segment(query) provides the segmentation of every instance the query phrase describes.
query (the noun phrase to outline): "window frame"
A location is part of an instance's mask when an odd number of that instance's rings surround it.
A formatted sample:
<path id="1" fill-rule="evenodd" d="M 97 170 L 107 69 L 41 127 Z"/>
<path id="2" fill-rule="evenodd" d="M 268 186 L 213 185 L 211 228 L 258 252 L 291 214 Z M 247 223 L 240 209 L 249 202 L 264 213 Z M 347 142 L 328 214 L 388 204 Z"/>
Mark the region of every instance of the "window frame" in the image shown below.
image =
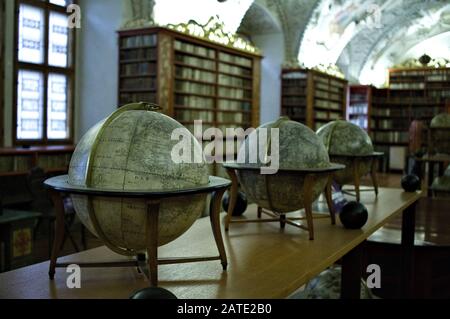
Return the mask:
<path id="1" fill-rule="evenodd" d="M 12 133 L 13 143 L 15 146 L 34 145 L 70 145 L 74 143 L 74 94 L 75 90 L 76 34 L 76 29 L 69 30 L 68 57 L 68 67 L 63 67 L 53 66 L 49 65 L 49 40 L 50 30 L 49 26 L 50 12 L 55 12 L 69 15 L 66 8 L 49 2 L 49 0 L 15 0 L 14 48 L 14 74 L 13 78 L 14 82 L 13 95 L 13 118 Z M 18 79 L 20 70 L 38 71 L 42 73 L 44 78 L 42 132 L 42 137 L 39 139 L 19 139 L 17 135 L 18 117 Z M 42 64 L 38 64 L 19 61 L 19 17 L 21 4 L 33 6 L 44 10 L 44 19 L 45 23 L 44 34 L 44 60 Z M 68 138 L 64 139 L 49 139 L 47 130 L 48 108 L 48 78 L 50 73 L 62 74 L 66 76 L 68 81 L 67 90 L 67 114 Z M 77 0 L 73 0 L 72 3 L 77 4 Z"/>

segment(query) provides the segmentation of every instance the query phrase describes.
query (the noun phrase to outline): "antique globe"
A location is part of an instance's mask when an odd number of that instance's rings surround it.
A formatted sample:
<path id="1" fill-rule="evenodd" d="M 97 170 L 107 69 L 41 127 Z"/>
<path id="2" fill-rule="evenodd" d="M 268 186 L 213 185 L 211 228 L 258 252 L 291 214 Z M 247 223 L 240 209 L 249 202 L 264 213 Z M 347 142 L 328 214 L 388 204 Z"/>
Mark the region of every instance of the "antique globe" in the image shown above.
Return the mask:
<path id="1" fill-rule="evenodd" d="M 361 177 L 369 173 L 371 170 L 374 158 L 370 157 L 374 154 L 374 148 L 371 140 L 368 134 L 358 126 L 349 122 L 341 120 L 337 120 L 329 123 L 320 128 L 317 132 L 318 136 L 324 144 L 332 162 L 339 163 L 345 165 L 345 169 L 335 173 L 334 178 L 337 183 L 341 185 L 347 184 L 354 181 L 355 167 L 357 170 L 358 176 Z"/>
<path id="2" fill-rule="evenodd" d="M 97 124 L 86 133 L 77 146 L 70 164 L 68 181 L 70 185 L 104 190 L 145 191 L 160 191 L 192 188 L 208 184 L 209 178 L 201 147 L 193 135 L 188 135 L 191 140 L 191 150 L 203 155 L 198 163 L 178 163 L 172 159 L 172 150 L 179 141 L 172 140 L 171 136 L 175 129 L 185 129 L 182 125 L 173 119 L 156 111 L 156 106 L 145 103 L 136 103 L 125 106 Z M 101 238 L 111 246 L 123 250 L 137 252 L 146 250 L 146 229 L 147 205 L 143 199 L 88 197 L 84 195 L 72 195 L 75 210 L 82 223 L 96 236 L 101 231 Z M 202 194 L 161 200 L 159 212 L 158 246 L 163 245 L 175 239 L 189 229 L 204 209 L 207 195 Z M 96 219 L 94 224 L 92 216 Z M 186 129 L 185 134 L 190 134 Z"/>
<path id="3" fill-rule="evenodd" d="M 281 118 L 277 121 L 265 124 L 258 128 L 251 134 L 247 138 L 239 150 L 237 164 L 241 168 L 236 170 L 241 185 L 249 200 L 277 214 L 283 214 L 299 210 L 304 208 L 304 183 L 306 171 L 313 170 L 330 169 L 331 165 L 328 154 L 323 144 L 314 132 L 304 125 L 297 122 L 291 121 L 287 118 Z M 267 167 L 265 159 L 268 155 L 273 156 L 272 152 L 279 152 L 279 170 L 274 174 L 263 174 L 261 168 Z M 328 175 L 322 175 L 318 174 L 313 185 L 312 193 L 313 201 L 317 199 L 323 191 L 328 180 Z M 271 129 L 278 129 L 279 141 L 274 141 L 271 135 Z M 272 145 L 278 142 L 278 148 L 272 149 Z M 254 154 L 259 154 L 255 161 Z"/>
<path id="4" fill-rule="evenodd" d="M 430 124 L 430 139 L 431 153 L 435 153 L 450 154 L 450 114 L 446 113 L 441 113 L 433 118 Z"/>

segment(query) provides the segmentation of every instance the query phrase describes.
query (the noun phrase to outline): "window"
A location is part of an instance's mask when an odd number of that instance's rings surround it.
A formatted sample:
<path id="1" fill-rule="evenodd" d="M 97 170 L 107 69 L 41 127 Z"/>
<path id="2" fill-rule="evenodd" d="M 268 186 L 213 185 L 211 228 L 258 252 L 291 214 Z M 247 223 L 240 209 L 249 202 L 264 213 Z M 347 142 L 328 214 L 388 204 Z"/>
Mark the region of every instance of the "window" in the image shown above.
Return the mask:
<path id="1" fill-rule="evenodd" d="M 14 114 L 16 125 L 14 129 L 14 144 L 45 144 L 72 143 L 72 120 L 74 73 L 74 31 L 68 27 L 69 17 L 66 6 L 70 4 L 73 0 L 17 0 L 16 33 L 16 54 L 15 61 L 16 83 L 16 106 Z"/>

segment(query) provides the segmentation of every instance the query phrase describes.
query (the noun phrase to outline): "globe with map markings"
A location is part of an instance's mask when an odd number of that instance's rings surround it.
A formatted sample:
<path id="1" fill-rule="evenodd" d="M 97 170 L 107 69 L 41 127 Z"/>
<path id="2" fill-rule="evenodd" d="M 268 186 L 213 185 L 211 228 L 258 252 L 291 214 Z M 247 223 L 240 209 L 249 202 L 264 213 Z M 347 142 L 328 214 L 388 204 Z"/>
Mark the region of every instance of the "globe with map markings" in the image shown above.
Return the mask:
<path id="1" fill-rule="evenodd" d="M 343 185 L 354 181 L 354 172 L 356 163 L 355 159 L 360 158 L 357 169 L 360 177 L 369 173 L 371 169 L 373 160 L 370 156 L 374 153 L 374 148 L 371 140 L 368 134 L 358 126 L 352 123 L 342 120 L 338 120 L 326 124 L 317 131 L 317 134 L 324 144 L 329 154 L 331 161 L 345 165 L 345 169 L 336 173 L 334 179 L 338 184 Z"/>
<path id="2" fill-rule="evenodd" d="M 202 155 L 202 159 L 196 163 L 184 163 L 178 164 L 172 160 L 172 150 L 179 140 L 172 140 L 172 132 L 176 129 L 184 129 L 182 125 L 173 119 L 156 111 L 157 106 L 146 103 L 137 103 L 124 106 L 91 128 L 79 142 L 70 162 L 68 183 L 72 185 L 104 190 L 145 191 L 160 191 L 192 188 L 208 184 L 209 178 L 201 147 L 195 138 L 186 130 L 191 142 L 192 151 Z M 147 203 L 142 199 L 118 198 L 105 198 L 97 196 L 72 195 L 74 207 L 82 223 L 96 236 L 100 228 L 104 240 L 114 247 L 132 251 L 144 251 L 146 247 Z M 163 245 L 175 239 L 189 229 L 205 208 L 207 195 L 201 194 L 161 200 L 159 213 L 158 246 Z M 95 225 L 91 215 L 95 213 Z"/>
<path id="3" fill-rule="evenodd" d="M 442 113 L 435 116 L 432 120 L 430 124 L 430 134 L 431 144 L 433 145 L 432 149 L 432 153 L 450 154 L 450 113 Z"/>
<path id="4" fill-rule="evenodd" d="M 241 147 L 238 154 L 238 164 L 241 168 L 237 172 L 240 183 L 249 201 L 257 203 L 260 207 L 268 209 L 277 214 L 282 214 L 292 212 L 304 208 L 305 204 L 304 197 L 304 183 L 306 174 L 304 170 L 327 169 L 332 166 L 325 148 L 314 132 L 302 124 L 283 117 L 276 121 L 264 124 L 249 135 Z M 262 161 L 268 153 L 277 152 L 279 157 L 278 173 L 274 174 L 261 174 L 260 168 L 267 166 Z M 317 199 L 323 191 L 328 180 L 328 175 L 318 174 L 312 187 L 313 200 Z M 272 145 L 276 142 L 271 139 L 271 131 L 274 129 L 278 131 L 278 148 L 272 150 Z M 254 154 L 258 154 L 255 162 L 251 159 Z M 259 168 L 257 169 L 244 169 L 247 168 Z"/>

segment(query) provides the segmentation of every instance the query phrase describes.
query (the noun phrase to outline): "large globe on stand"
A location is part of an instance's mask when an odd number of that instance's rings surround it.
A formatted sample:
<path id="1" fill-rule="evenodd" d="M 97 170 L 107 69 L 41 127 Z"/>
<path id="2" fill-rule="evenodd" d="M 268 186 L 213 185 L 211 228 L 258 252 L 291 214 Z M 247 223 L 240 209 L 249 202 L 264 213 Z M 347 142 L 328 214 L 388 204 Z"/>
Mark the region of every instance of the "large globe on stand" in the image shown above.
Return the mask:
<path id="1" fill-rule="evenodd" d="M 431 141 L 434 147 L 434 152 L 445 154 L 450 154 L 450 114 L 446 113 L 441 113 L 434 117 L 430 123 L 430 127 L 432 130 L 431 136 Z"/>
<path id="2" fill-rule="evenodd" d="M 339 120 L 328 123 L 317 131 L 317 134 L 324 144 L 328 152 L 332 162 L 344 164 L 346 168 L 335 173 L 334 178 L 337 183 L 341 185 L 347 184 L 354 181 L 354 173 L 355 165 L 359 164 L 358 170 L 359 178 L 371 172 L 372 162 L 374 159 L 370 156 L 374 154 L 374 148 L 371 140 L 368 134 L 358 126 L 347 121 Z M 358 157 L 359 161 L 355 161 Z"/>
<path id="3" fill-rule="evenodd" d="M 79 142 L 71 161 L 69 171 L 69 184 L 104 190 L 162 191 L 196 187 L 208 184 L 209 178 L 205 163 L 178 164 L 173 161 L 171 155 L 173 148 L 179 141 L 170 139 L 174 129 L 184 129 L 181 124 L 169 117 L 155 111 L 156 106 L 145 103 L 137 103 L 124 106 L 90 129 Z M 90 201 L 86 195 L 73 195 L 74 208 L 83 224 L 96 236 L 99 227 L 106 241 L 118 249 L 133 251 L 144 251 L 146 247 L 147 204 L 144 200 L 94 197 Z M 194 196 L 173 198 L 169 200 L 162 200 L 159 213 L 158 246 L 163 245 L 175 239 L 189 229 L 204 209 L 207 195 L 196 195 Z M 192 135 L 188 135 L 191 140 L 191 150 L 202 153 L 201 147 Z M 93 223 L 92 215 L 98 222 L 97 229 Z"/>
<path id="4" fill-rule="evenodd" d="M 264 124 L 247 137 L 238 154 L 237 164 L 243 168 L 237 170 L 239 180 L 249 200 L 257 203 L 260 207 L 268 209 L 278 214 L 282 214 L 299 210 L 305 207 L 303 201 L 305 172 L 294 171 L 304 169 L 325 169 L 331 166 L 328 154 L 323 144 L 312 130 L 304 125 L 281 117 L 278 121 Z M 267 166 L 262 160 L 268 151 L 270 154 L 271 144 L 275 142 L 269 139 L 271 129 L 279 129 L 279 170 L 276 174 L 270 175 L 261 174 L 260 168 Z M 328 179 L 328 175 L 324 174 L 317 176 L 313 189 L 313 200 L 317 199 L 324 189 Z M 259 154 L 256 163 L 252 163 L 251 154 Z M 257 169 L 242 169 L 245 167 L 259 168 Z M 266 129 L 267 134 L 263 133 Z"/>

